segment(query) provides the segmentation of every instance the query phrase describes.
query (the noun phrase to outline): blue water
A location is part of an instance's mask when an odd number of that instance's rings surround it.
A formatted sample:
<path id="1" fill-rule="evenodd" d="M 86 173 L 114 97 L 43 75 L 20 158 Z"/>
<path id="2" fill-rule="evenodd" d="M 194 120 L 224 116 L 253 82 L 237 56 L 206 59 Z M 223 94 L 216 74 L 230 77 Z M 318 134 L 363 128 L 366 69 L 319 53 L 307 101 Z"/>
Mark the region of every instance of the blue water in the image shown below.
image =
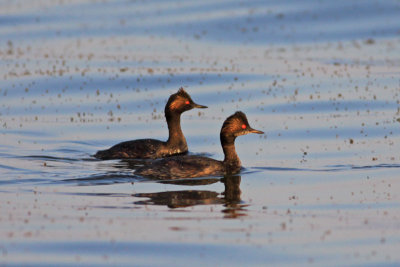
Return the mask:
<path id="1" fill-rule="evenodd" d="M 11 266 L 244 266 L 305 266 L 396 266 L 400 264 L 399 245 L 400 184 L 399 180 L 400 120 L 399 88 L 400 50 L 400 1 L 390 1 L 107 1 L 97 2 L 80 0 L 59 2 L 47 1 L 0 1 L 0 265 Z M 182 86 L 189 92 L 195 102 L 206 105 L 209 109 L 188 111 L 182 117 L 182 127 L 191 152 L 222 160 L 223 156 L 219 141 L 219 131 L 224 119 L 237 110 L 246 112 L 250 125 L 266 134 L 242 136 L 236 140 L 236 148 L 245 169 L 235 177 L 211 177 L 162 182 L 135 176 L 134 171 L 143 161 L 98 161 L 91 156 L 97 151 L 122 141 L 146 137 L 165 140 L 168 134 L 163 112 L 166 100 Z"/>

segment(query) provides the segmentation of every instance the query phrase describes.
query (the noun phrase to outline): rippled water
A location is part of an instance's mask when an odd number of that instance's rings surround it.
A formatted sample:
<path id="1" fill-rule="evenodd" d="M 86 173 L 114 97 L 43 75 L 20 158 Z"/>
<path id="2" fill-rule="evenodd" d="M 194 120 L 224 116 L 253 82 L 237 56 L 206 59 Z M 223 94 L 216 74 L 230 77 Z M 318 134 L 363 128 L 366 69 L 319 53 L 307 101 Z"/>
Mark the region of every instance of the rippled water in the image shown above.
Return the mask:
<path id="1" fill-rule="evenodd" d="M 328 265 L 396 266 L 400 263 L 398 249 L 400 245 L 400 135 L 400 71 L 400 1 L 395 1 L 92 1 L 0 1 L 0 266 L 67 266 L 112 265 L 161 266 Z M 236 147 L 245 169 L 237 176 L 157 182 L 133 176 L 133 171 L 142 161 L 98 161 L 90 155 L 121 141 L 147 137 L 166 140 L 167 132 L 163 111 L 167 98 L 181 86 L 185 87 L 195 101 L 208 106 L 205 110 L 192 110 L 182 116 L 182 125 L 191 153 L 205 154 L 216 159 L 224 158 L 218 139 L 223 120 L 237 110 L 245 111 L 252 127 L 265 131 L 263 136 L 250 135 L 237 138 Z"/>

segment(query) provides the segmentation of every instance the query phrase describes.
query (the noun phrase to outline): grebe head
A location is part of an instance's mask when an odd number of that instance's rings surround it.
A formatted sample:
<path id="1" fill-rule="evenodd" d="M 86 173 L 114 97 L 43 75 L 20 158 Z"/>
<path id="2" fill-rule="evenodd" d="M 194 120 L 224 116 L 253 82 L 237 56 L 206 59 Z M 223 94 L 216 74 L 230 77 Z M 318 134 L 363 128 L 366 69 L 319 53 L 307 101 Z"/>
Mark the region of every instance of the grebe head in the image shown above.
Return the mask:
<path id="1" fill-rule="evenodd" d="M 189 94 L 182 88 L 180 88 L 177 93 L 171 95 L 165 107 L 165 113 L 167 114 L 171 112 L 180 114 L 186 111 L 190 110 L 194 108 L 207 108 L 207 106 L 200 105 L 195 103 L 191 98 Z"/>
<path id="2" fill-rule="evenodd" d="M 249 134 L 249 133 L 264 134 L 264 132 L 254 129 L 249 125 L 246 115 L 242 112 L 241 111 L 237 111 L 237 112 L 227 118 L 223 124 L 221 131 L 221 142 L 223 138 L 235 138 L 238 136 Z"/>

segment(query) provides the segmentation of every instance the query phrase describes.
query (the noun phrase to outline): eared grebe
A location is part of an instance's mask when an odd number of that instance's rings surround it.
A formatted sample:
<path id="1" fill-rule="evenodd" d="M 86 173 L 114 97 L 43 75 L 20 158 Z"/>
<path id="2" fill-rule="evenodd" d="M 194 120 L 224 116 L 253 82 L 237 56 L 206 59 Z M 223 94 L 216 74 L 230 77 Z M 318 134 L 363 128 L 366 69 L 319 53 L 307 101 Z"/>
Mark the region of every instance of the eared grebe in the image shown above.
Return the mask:
<path id="1" fill-rule="evenodd" d="M 188 151 L 186 140 L 181 130 L 180 119 L 182 113 L 195 108 L 208 108 L 205 106 L 194 103 L 189 94 L 182 88 L 180 88 L 177 93 L 171 95 L 165 107 L 165 115 L 168 126 L 169 134 L 169 139 L 165 142 L 153 139 L 141 139 L 123 142 L 116 145 L 106 150 L 99 151 L 93 156 L 104 160 L 109 159 L 146 159 L 150 158 L 154 159 L 177 154 L 182 154 Z"/>
<path id="2" fill-rule="evenodd" d="M 237 136 L 253 133 L 263 134 L 263 132 L 251 128 L 247 120 L 246 115 L 242 112 L 239 111 L 227 118 L 223 124 L 220 134 L 220 139 L 225 157 L 223 161 L 220 161 L 205 157 L 192 155 L 184 156 L 178 156 L 155 161 L 149 164 L 139 168 L 135 171 L 135 175 L 152 178 L 161 179 L 191 178 L 209 176 L 217 176 L 229 174 L 234 174 L 239 172 L 241 168 L 241 162 L 236 152 L 234 143 Z"/>

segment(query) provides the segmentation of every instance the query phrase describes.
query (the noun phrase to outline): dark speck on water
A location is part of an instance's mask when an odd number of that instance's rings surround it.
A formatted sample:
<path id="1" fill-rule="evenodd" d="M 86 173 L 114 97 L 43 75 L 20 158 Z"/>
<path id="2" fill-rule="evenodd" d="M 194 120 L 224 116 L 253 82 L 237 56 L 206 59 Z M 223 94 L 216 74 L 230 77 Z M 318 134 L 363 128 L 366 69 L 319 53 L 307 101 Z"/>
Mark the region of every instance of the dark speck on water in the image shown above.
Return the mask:
<path id="1" fill-rule="evenodd" d="M 17 1 L 0 1 L 0 266 L 258 266 L 344 265 L 349 266 L 399 266 L 400 163 L 399 44 L 400 5 L 398 0 L 332 1 L 118 1 Z M 92 157 L 95 152 L 125 141 L 140 139 L 167 141 L 169 132 L 164 115 L 166 100 L 182 86 L 196 102 L 209 107 L 181 114 L 181 127 L 191 159 L 207 158 L 211 162 L 225 159 L 219 136 L 224 120 L 239 109 L 245 113 L 251 125 L 264 131 L 265 135 L 246 135 L 236 139 L 235 148 L 243 168 L 236 168 L 235 174 L 213 172 L 185 177 L 140 176 L 134 172 L 154 163 L 153 159 L 131 158 L 103 160 Z"/>

